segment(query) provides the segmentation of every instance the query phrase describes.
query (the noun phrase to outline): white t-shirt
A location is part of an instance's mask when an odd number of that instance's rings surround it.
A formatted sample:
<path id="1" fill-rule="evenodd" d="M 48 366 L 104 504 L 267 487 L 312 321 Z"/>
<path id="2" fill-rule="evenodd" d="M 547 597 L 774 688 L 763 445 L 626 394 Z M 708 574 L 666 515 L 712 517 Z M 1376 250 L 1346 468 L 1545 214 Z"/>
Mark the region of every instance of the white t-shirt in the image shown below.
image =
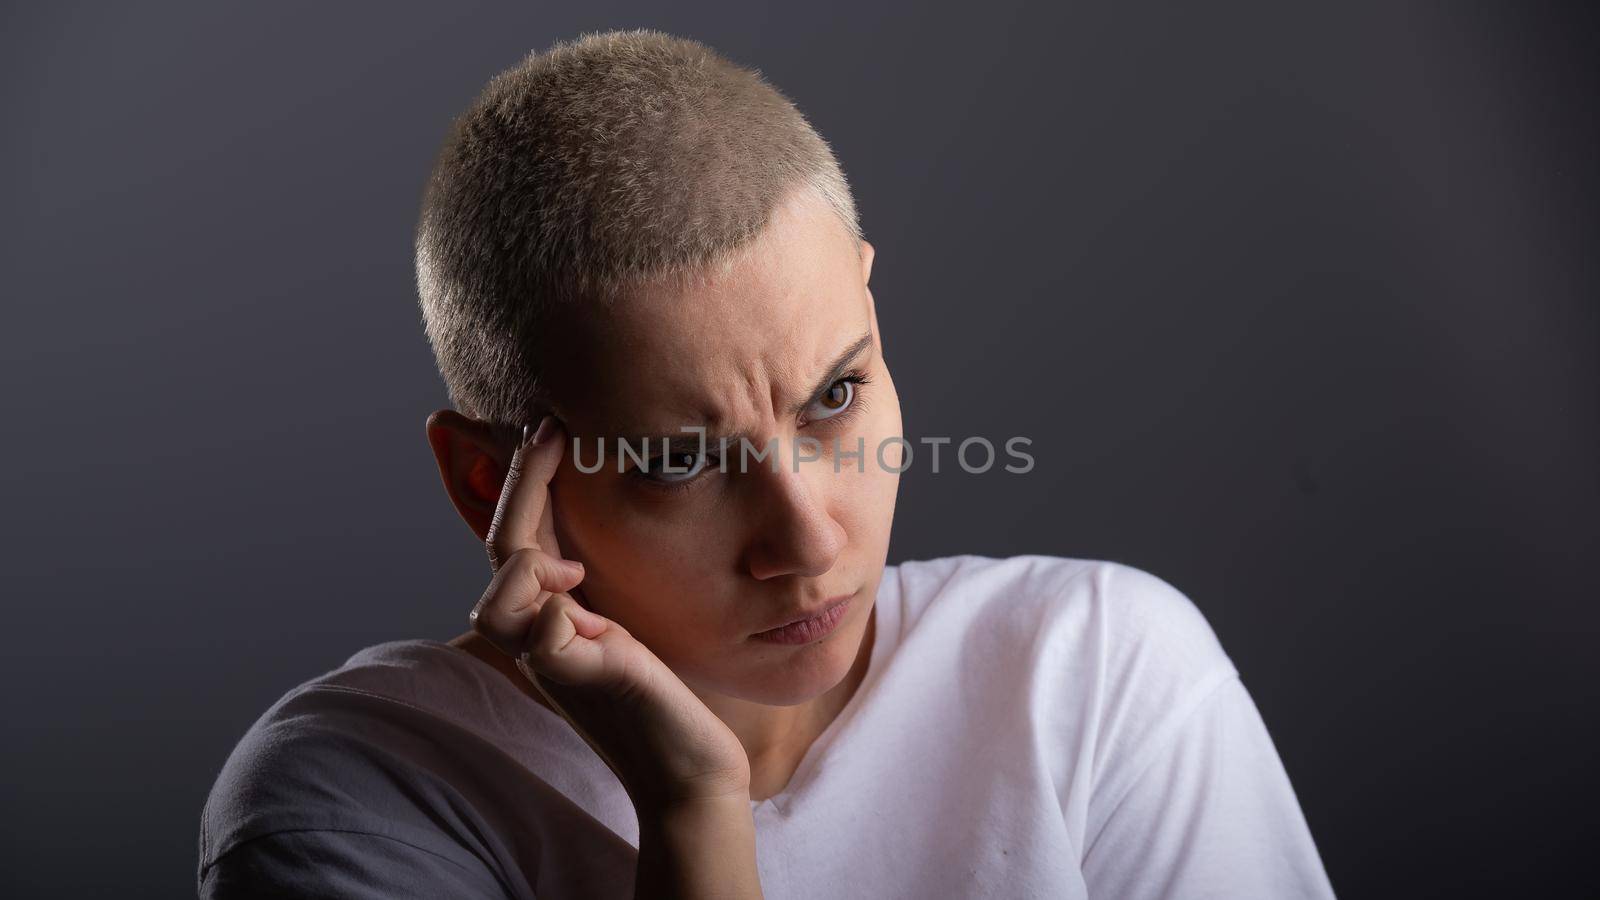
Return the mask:
<path id="1" fill-rule="evenodd" d="M 1180 591 L 1150 573 L 1119 563 L 1034 555 L 1001 559 L 966 555 L 887 566 L 876 601 L 877 629 L 868 672 L 849 704 L 810 747 L 783 793 L 752 804 L 760 878 L 766 898 L 1323 898 L 1333 894 L 1288 778 L 1252 700 L 1202 615 Z M 251 728 L 223 768 L 202 815 L 199 880 L 201 896 L 631 897 L 638 828 L 633 808 L 615 776 L 561 717 L 530 699 L 496 670 L 459 649 L 434 641 L 399 641 L 364 649 L 336 670 L 292 690 Z"/>

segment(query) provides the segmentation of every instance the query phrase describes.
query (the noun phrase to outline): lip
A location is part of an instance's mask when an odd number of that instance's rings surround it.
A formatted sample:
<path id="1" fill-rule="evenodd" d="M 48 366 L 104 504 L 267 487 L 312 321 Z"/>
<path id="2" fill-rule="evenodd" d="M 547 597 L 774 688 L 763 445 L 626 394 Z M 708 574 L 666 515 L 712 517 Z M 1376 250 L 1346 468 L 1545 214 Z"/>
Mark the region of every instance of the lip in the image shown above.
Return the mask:
<path id="1" fill-rule="evenodd" d="M 756 633 L 753 638 L 767 642 L 781 644 L 805 644 L 820 639 L 833 631 L 848 611 L 854 593 L 831 598 L 815 611 L 790 620 L 785 624 Z"/>

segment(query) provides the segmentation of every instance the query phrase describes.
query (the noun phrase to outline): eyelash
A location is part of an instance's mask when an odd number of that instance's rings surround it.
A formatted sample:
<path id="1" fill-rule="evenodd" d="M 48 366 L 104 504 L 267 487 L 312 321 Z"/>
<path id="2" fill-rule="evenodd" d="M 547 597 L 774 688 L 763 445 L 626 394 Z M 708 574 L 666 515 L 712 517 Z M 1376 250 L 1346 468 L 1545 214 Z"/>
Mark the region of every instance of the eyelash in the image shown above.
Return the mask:
<path id="1" fill-rule="evenodd" d="M 829 389 L 838 384 L 847 382 L 855 385 L 850 406 L 845 410 L 833 416 L 817 421 L 837 427 L 854 419 L 866 406 L 864 386 L 873 383 L 863 370 L 852 370 L 830 383 Z M 648 477 L 638 466 L 630 469 L 630 475 L 649 489 L 669 494 L 680 493 L 692 490 L 705 480 L 704 475 L 706 471 L 715 469 L 715 465 L 711 460 L 716 458 L 708 453 L 707 462 L 698 475 L 680 482 L 664 482 Z"/>

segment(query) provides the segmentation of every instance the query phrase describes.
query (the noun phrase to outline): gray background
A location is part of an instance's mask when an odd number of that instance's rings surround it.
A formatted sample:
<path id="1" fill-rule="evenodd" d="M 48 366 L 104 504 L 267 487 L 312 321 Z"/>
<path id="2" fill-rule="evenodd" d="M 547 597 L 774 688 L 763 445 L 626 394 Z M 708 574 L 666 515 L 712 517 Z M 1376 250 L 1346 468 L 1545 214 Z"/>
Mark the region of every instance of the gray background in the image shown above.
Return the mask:
<path id="1" fill-rule="evenodd" d="M 652 26 L 702 40 L 771 77 L 837 147 L 879 254 L 872 279 L 909 435 L 1031 435 L 1038 467 L 1028 476 L 905 477 L 890 561 L 962 553 L 1044 553 L 1125 561 L 1169 579 L 1203 608 L 1254 693 L 1294 781 L 1335 886 L 1344 896 L 1493 895 L 1594 887 L 1596 691 L 1600 286 L 1593 18 L 1524 4 L 1171 4 L 1167 9 L 993 2 L 962 11 L 922 6 L 578 5 L 36 5 L 7 12 L 0 45 L 4 74 L 5 494 L 4 893 L 167 897 L 193 892 L 198 808 L 227 752 L 256 715 L 288 688 L 378 640 L 456 634 L 488 576 L 482 551 L 448 505 L 423 438 L 424 416 L 445 403 L 416 312 L 409 244 L 423 178 L 448 122 L 491 75 L 554 40 L 596 28 Z"/>

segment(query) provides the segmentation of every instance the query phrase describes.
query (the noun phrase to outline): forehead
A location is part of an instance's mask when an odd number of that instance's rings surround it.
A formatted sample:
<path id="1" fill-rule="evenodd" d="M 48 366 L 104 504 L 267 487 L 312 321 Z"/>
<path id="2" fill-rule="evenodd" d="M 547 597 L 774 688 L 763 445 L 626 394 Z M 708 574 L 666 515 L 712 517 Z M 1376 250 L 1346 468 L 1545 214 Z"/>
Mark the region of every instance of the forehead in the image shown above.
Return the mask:
<path id="1" fill-rule="evenodd" d="M 842 350 L 858 339 L 871 326 L 856 240 L 823 202 L 809 192 L 801 192 L 775 212 L 764 233 L 720 266 L 678 284 L 653 286 L 621 300 L 613 308 L 583 310 L 581 321 L 564 323 L 560 345 L 547 358 L 545 386 L 558 401 L 558 410 L 574 431 L 614 435 L 675 433 L 681 425 L 750 423 L 798 399 L 795 393 L 809 391 Z"/>

